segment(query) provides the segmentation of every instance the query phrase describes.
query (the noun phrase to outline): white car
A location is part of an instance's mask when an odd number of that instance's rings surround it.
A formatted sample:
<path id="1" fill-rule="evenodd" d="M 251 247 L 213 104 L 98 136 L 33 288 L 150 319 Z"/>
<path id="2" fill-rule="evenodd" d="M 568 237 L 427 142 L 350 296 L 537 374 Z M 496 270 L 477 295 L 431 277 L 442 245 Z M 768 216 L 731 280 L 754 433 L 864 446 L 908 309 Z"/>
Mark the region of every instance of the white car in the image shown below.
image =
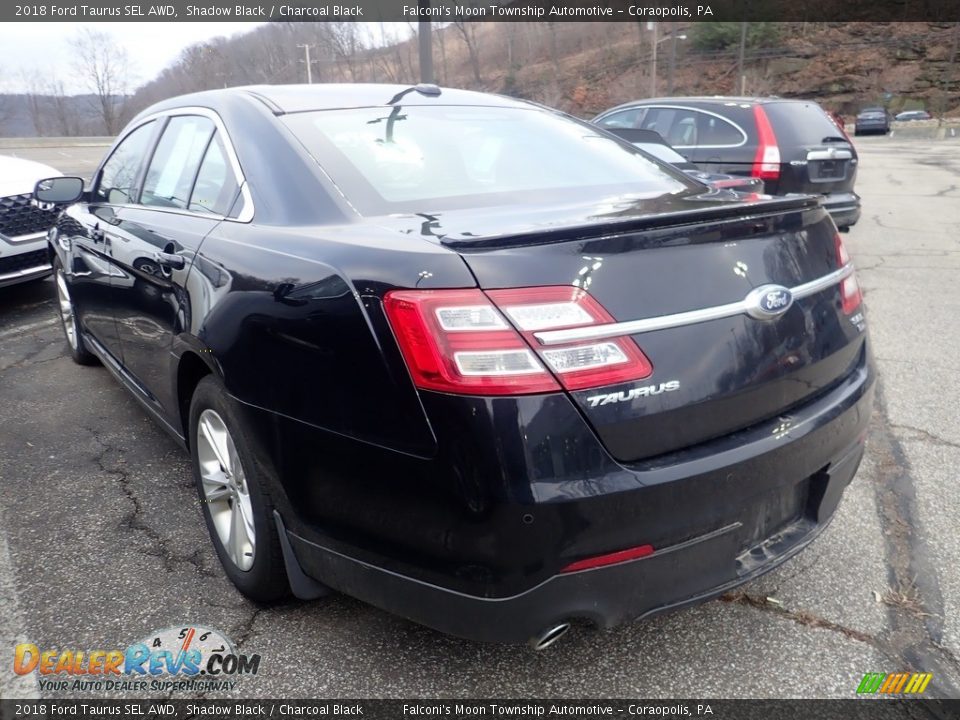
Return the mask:
<path id="1" fill-rule="evenodd" d="M 53 209 L 42 209 L 31 202 L 34 185 L 41 179 L 62 175 L 58 171 L 44 164 L 7 156 L 0 156 L 0 287 L 42 278 L 49 274 L 51 270 L 46 248 L 46 232 L 54 224 L 58 211 Z"/>

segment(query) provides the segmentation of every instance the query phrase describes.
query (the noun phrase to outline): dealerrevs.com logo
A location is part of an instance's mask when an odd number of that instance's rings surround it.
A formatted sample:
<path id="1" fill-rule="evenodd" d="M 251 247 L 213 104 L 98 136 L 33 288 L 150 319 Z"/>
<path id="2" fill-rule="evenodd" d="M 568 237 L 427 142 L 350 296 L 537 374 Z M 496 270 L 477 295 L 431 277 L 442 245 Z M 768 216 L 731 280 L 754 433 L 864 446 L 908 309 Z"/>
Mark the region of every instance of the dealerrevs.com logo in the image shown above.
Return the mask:
<path id="1" fill-rule="evenodd" d="M 99 650 L 51 649 L 41 650 L 37 645 L 29 643 L 16 645 L 12 669 L 19 675 L 37 673 L 41 691 L 143 691 L 148 692 L 233 690 L 237 686 L 239 676 L 258 674 L 261 657 L 257 654 L 249 655 L 238 653 L 230 640 L 219 631 L 198 626 L 166 628 L 122 649 Z"/>

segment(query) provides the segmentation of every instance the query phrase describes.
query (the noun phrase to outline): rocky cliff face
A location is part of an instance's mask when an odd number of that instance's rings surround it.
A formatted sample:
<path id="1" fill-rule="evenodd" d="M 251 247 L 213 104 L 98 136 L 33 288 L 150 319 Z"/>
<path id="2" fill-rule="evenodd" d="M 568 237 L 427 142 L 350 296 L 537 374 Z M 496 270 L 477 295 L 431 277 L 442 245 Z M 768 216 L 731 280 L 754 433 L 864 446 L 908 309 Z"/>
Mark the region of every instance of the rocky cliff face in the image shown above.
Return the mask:
<path id="1" fill-rule="evenodd" d="M 745 65 L 745 94 L 811 98 L 848 116 L 866 105 L 881 104 L 893 112 L 921 108 L 935 114 L 960 115 L 960 23 L 777 23 L 777 37 L 765 47 L 748 48 Z M 575 51 L 575 43 L 559 41 L 560 57 L 553 62 L 532 62 L 505 75 L 493 62 L 485 70 L 485 78 L 509 80 L 500 89 L 558 106 L 584 116 L 618 103 L 651 95 L 653 62 L 647 33 L 623 27 L 611 29 L 605 43 Z M 703 53 L 695 48 L 695 27 L 663 23 L 662 32 L 688 35 L 674 50 L 670 38 L 658 45 L 656 95 L 670 95 L 670 64 L 673 68 L 673 95 L 721 95 L 740 94 L 737 47 Z M 559 29 L 570 36 L 577 31 L 572 28 Z"/>
<path id="2" fill-rule="evenodd" d="M 787 39 L 784 45 L 794 53 L 793 57 L 774 58 L 759 64 L 765 81 L 778 87 L 780 95 L 812 97 L 845 113 L 854 112 L 865 103 L 884 102 L 894 113 L 906 108 L 922 107 L 935 112 L 957 108 L 960 103 L 960 71 L 954 58 L 956 39 L 960 32 L 955 24 L 905 23 L 886 24 L 870 23 L 848 23 L 838 26 L 828 26 L 805 35 L 796 35 Z"/>

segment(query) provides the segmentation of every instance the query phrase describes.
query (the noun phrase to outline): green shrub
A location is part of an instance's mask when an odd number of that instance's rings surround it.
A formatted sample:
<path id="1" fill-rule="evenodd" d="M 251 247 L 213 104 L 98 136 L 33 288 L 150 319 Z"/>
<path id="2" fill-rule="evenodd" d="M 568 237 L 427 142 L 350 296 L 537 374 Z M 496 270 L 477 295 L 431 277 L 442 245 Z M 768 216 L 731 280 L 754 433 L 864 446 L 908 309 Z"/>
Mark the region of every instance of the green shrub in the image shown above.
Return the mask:
<path id="1" fill-rule="evenodd" d="M 691 39 L 693 48 L 699 51 L 708 52 L 728 50 L 739 46 L 741 34 L 741 23 L 737 22 L 696 22 L 691 30 Z M 747 23 L 746 48 L 768 47 L 775 44 L 780 36 L 780 30 L 777 23 L 763 22 Z"/>

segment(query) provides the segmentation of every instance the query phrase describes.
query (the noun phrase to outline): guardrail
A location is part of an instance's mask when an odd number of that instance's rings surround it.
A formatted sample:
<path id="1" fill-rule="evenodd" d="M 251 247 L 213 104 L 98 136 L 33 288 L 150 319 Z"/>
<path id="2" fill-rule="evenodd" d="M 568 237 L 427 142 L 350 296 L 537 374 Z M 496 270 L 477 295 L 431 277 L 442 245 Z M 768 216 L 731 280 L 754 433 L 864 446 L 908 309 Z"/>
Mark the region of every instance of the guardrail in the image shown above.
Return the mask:
<path id="1" fill-rule="evenodd" d="M 890 136 L 906 139 L 958 140 L 960 140 L 960 127 L 954 126 L 919 125 L 907 122 L 894 122 L 891 127 Z"/>
<path id="2" fill-rule="evenodd" d="M 115 138 L 109 137 L 16 137 L 14 138 L 0 138 L 0 149 L 17 149 L 63 147 L 103 147 L 111 145 Z"/>

